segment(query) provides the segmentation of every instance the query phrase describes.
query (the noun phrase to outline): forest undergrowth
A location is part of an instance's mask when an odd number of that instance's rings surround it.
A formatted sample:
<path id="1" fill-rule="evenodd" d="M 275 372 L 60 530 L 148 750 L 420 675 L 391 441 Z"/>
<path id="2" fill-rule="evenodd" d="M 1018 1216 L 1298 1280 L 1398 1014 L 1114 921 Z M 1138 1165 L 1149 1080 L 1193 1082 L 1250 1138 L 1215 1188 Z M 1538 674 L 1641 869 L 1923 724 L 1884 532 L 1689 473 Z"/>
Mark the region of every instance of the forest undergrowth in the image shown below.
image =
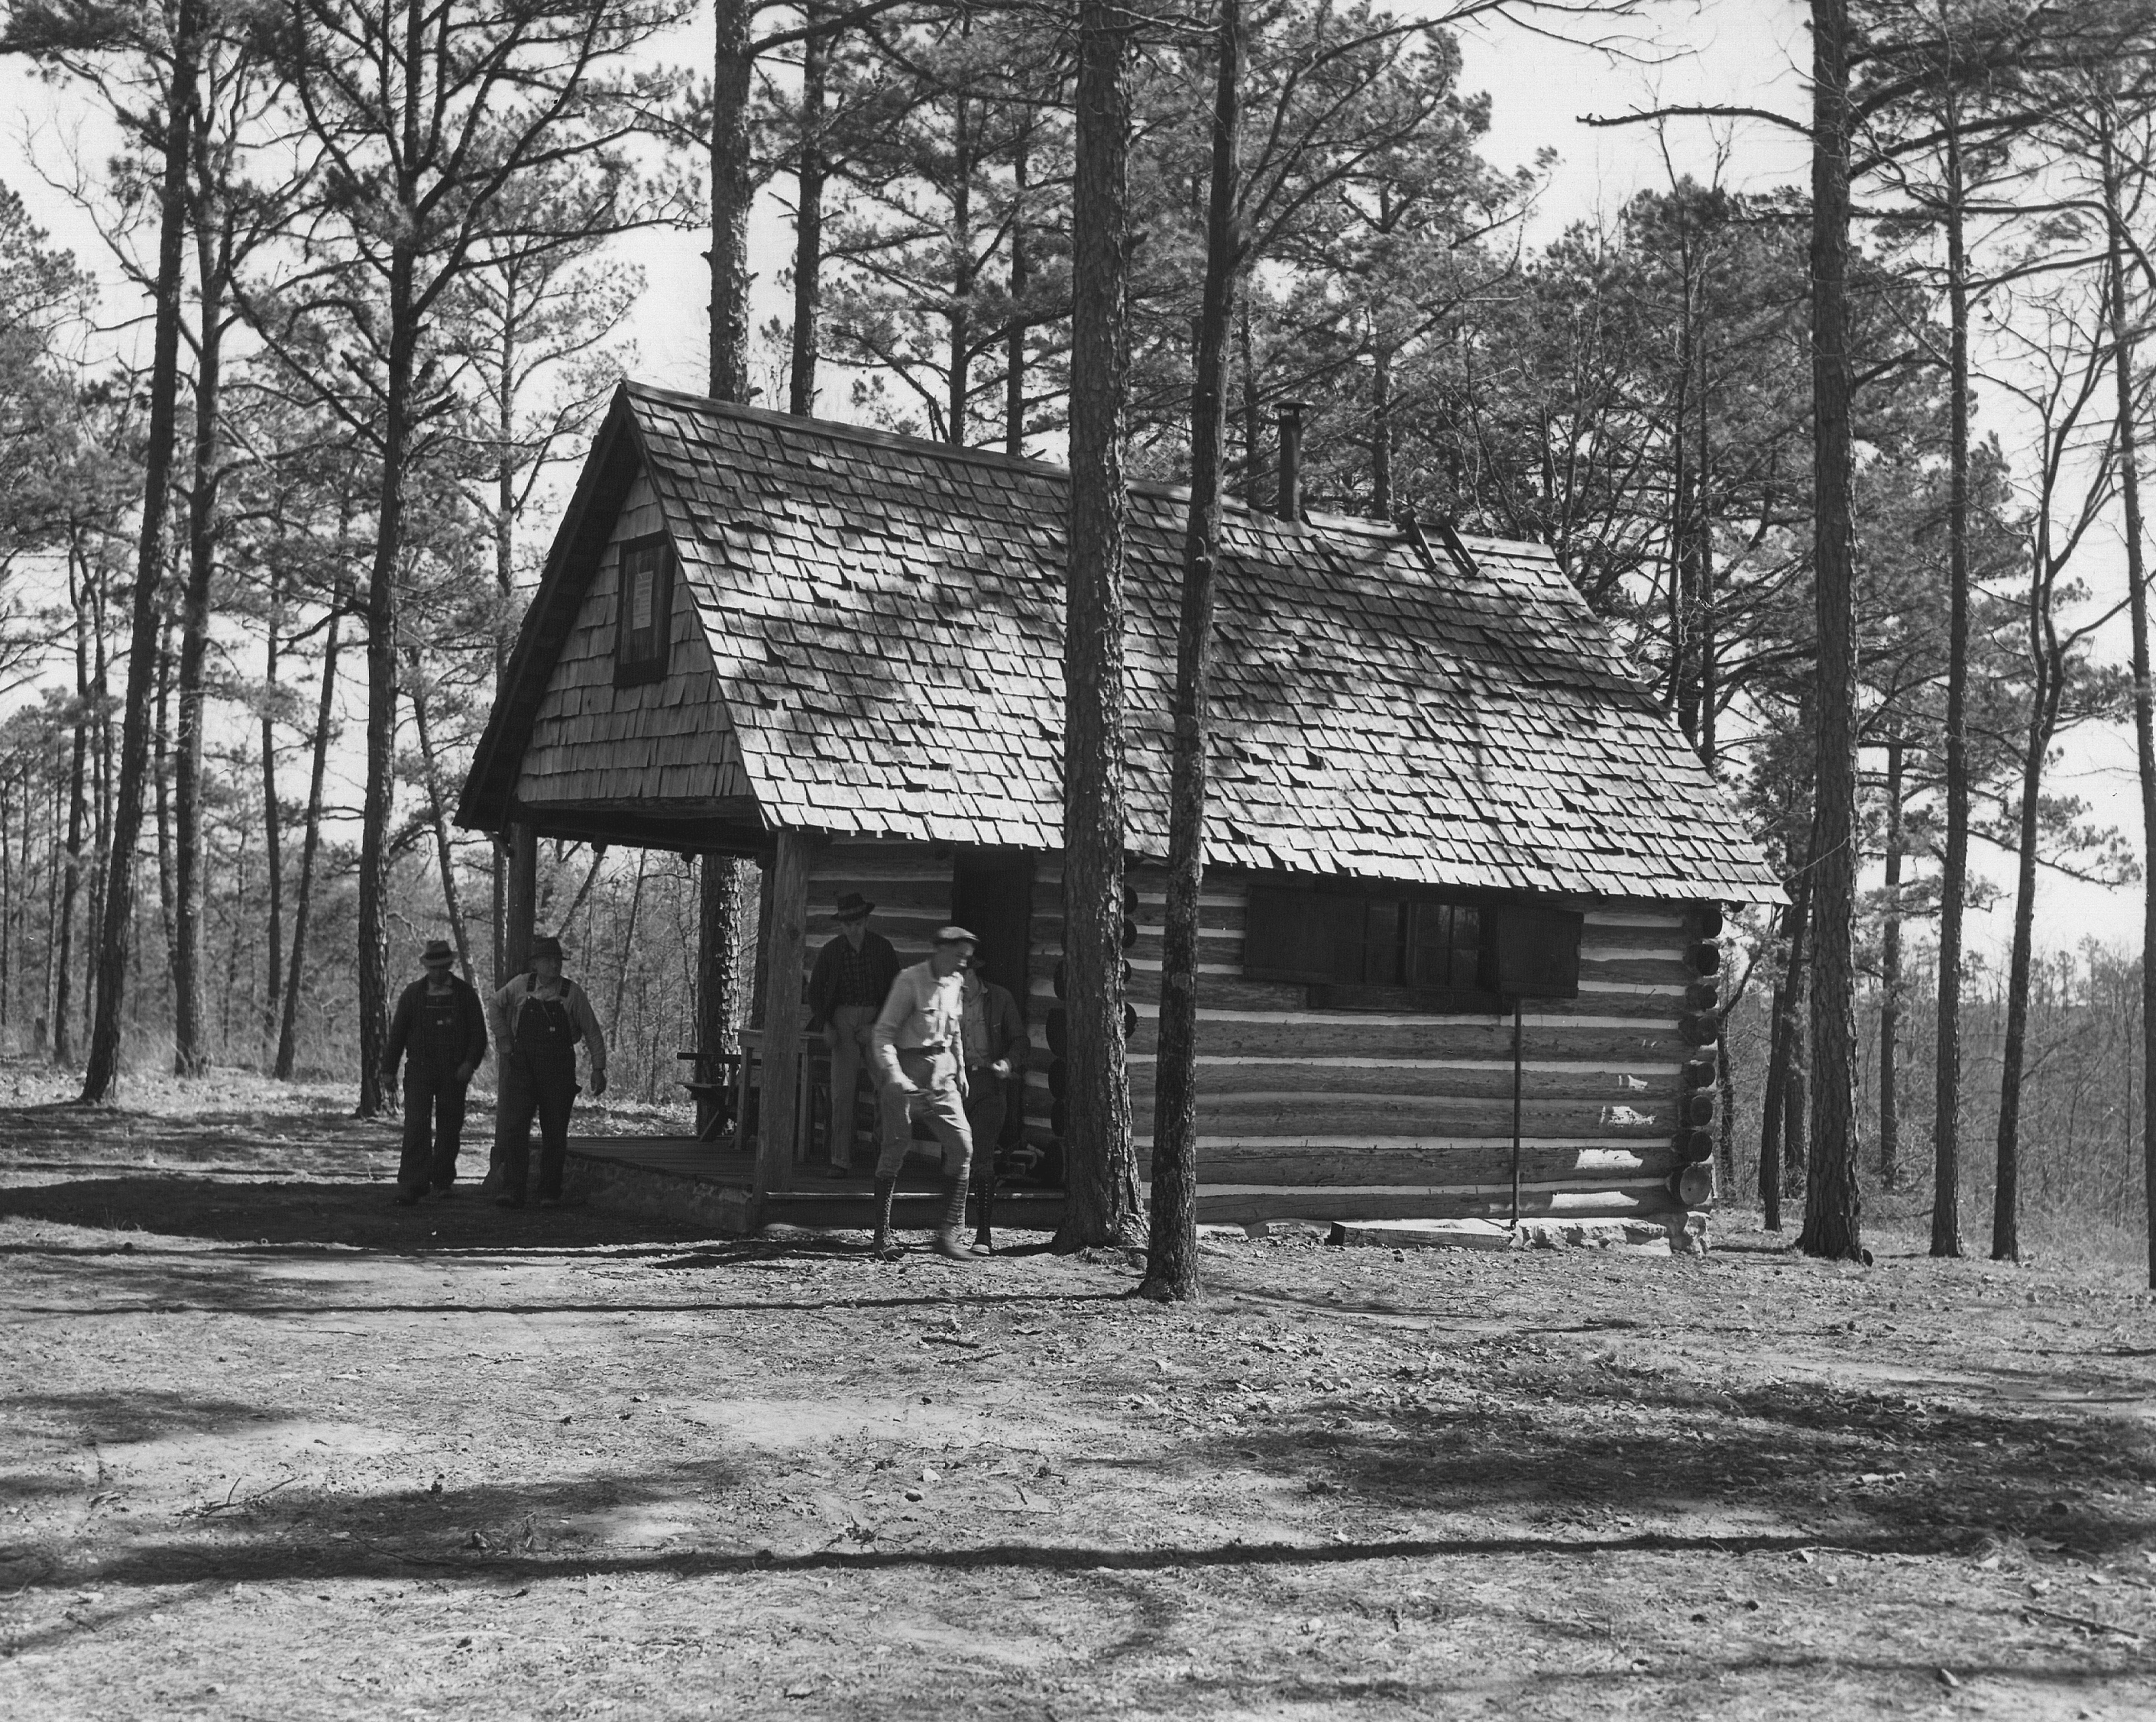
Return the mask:
<path id="1" fill-rule="evenodd" d="M 1120 1254 L 1058 1258 L 1024 1233 L 983 1264 L 870 1261 L 857 1234 L 731 1239 L 586 1208 L 507 1215 L 469 1197 L 391 1208 L 393 1135 L 338 1096 L 234 1078 L 221 1110 L 195 1084 L 140 1084 L 123 1110 L 47 1104 L 52 1080 L 18 1065 L 0 1073 L 0 1242 L 9 1345 L 0 1361 L 0 1709 L 10 1716 L 672 1716 L 2146 1715 L 2156 1704 L 2156 1348 L 2131 1263 L 2063 1247 L 2022 1268 L 1927 1258 L 1917 1226 L 1878 1222 L 1871 1268 L 1811 1261 L 1727 1212 L 1704 1258 L 1327 1248 L 1315 1234 L 1205 1242 L 1206 1300 L 1168 1309 L 1138 1301 Z"/>

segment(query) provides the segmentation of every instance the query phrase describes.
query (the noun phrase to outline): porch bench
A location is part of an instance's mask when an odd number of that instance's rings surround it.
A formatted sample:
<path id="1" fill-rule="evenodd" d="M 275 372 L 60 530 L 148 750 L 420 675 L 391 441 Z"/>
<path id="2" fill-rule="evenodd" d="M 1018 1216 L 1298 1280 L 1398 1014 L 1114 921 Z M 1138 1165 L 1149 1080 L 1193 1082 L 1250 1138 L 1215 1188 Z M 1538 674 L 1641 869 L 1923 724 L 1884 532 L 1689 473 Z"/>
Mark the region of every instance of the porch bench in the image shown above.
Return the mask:
<path id="1" fill-rule="evenodd" d="M 696 1139 L 700 1142 L 716 1142 L 733 1120 L 742 1055 L 737 1053 L 683 1050 L 677 1053 L 677 1059 L 691 1063 L 691 1075 L 682 1079 L 682 1084 L 696 1103 L 700 1121 Z"/>

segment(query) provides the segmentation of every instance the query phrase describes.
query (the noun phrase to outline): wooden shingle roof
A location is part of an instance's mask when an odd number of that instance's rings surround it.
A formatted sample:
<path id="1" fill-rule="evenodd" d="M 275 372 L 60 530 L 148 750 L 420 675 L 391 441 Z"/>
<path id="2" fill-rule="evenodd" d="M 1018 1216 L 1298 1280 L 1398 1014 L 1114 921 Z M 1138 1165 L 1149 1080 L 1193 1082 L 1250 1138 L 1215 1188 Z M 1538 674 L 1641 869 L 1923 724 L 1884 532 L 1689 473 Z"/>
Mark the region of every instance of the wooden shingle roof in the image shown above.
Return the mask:
<path id="1" fill-rule="evenodd" d="M 504 817 L 522 735 L 589 571 L 588 548 L 637 458 L 664 503 L 686 592 L 699 612 L 757 807 L 768 826 L 1045 849 L 1060 848 L 1061 641 L 1067 474 L 1060 469 L 629 384 L 619 392 L 551 562 L 468 783 L 460 818 L 490 828 Z M 1230 507 L 1224 520 L 1208 855 L 1214 864 L 1472 886 L 1631 897 L 1775 900 L 1779 888 L 1727 797 L 1633 680 L 1611 638 L 1542 546 L 1468 539 L 1464 560 L 1393 525 L 1319 515 L 1293 525 Z M 1130 849 L 1165 856 L 1168 730 L 1184 500 L 1168 487 L 1134 487 L 1127 578 Z"/>

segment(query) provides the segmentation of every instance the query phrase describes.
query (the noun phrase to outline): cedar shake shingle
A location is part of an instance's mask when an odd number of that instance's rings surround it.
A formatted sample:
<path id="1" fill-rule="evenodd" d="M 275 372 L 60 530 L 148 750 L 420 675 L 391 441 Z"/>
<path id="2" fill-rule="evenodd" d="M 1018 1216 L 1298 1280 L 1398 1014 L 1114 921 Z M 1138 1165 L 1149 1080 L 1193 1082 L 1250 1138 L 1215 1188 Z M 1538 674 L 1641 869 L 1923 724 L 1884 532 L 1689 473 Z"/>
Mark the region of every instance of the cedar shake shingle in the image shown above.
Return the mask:
<path id="1" fill-rule="evenodd" d="M 1322 515 L 1292 525 L 1230 505 L 1223 513 L 1208 856 L 1215 864 L 1625 897 L 1778 900 L 1779 886 L 1727 797 L 1635 680 L 1614 641 L 1543 546 L 1468 539 L 1472 568 L 1392 525 Z M 593 463 L 628 435 L 679 553 L 681 614 L 701 622 L 747 787 L 773 824 L 891 838 L 1060 848 L 1063 544 L 1068 475 L 1057 468 L 627 384 L 619 392 Z M 1164 486 L 1133 489 L 1127 571 L 1129 848 L 1141 858 L 1166 856 L 1168 725 L 1184 495 Z M 464 817 L 486 826 L 514 776 L 515 689 L 498 705 L 466 791 Z M 563 679 L 546 654 L 550 607 L 573 606 L 592 574 L 557 548 L 517 653 L 522 675 Z M 646 739 L 685 735 L 692 711 L 640 707 Z"/>

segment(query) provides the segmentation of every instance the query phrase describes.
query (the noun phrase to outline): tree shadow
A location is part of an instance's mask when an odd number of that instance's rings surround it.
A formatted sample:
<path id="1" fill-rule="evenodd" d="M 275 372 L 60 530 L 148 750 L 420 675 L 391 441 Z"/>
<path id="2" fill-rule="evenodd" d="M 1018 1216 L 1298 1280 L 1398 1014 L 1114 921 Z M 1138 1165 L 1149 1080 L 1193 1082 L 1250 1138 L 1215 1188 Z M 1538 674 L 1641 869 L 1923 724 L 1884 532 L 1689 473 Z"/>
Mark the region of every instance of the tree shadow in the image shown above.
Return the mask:
<path id="1" fill-rule="evenodd" d="M 554 1249 L 658 1242 L 678 1246 L 712 1237 L 709 1225 L 621 1214 L 591 1207 L 499 1209 L 482 1194 L 475 1175 L 446 1201 L 429 1197 L 411 1208 L 392 1205 L 396 1186 L 389 1181 L 276 1177 L 249 1179 L 148 1173 L 0 1188 L 0 1216 L 113 1232 L 192 1238 L 214 1243 L 283 1245 L 315 1244 L 405 1254 L 470 1248 L 504 1250 Z"/>
<path id="2" fill-rule="evenodd" d="M 2156 1532 L 2156 1443 L 2145 1432 L 2096 1441 L 2088 1419 L 2011 1405 L 1915 1411 L 1906 1397 L 1783 1381 L 1738 1388 L 1604 1377 L 1577 1366 L 1542 1379 L 1515 1371 L 1470 1400 L 1362 1407 L 1344 1423 L 1321 1402 L 1306 1416 L 1265 1428 L 1210 1435 L 1178 1461 L 1194 1473 L 1251 1463 L 1365 1509 L 1491 1511 L 1587 1522 L 1716 1514 L 1801 1520 L 1809 1541 L 1935 1552 L 2005 1537 L 2026 1538 L 2092 1557 L 2140 1547 Z"/>

